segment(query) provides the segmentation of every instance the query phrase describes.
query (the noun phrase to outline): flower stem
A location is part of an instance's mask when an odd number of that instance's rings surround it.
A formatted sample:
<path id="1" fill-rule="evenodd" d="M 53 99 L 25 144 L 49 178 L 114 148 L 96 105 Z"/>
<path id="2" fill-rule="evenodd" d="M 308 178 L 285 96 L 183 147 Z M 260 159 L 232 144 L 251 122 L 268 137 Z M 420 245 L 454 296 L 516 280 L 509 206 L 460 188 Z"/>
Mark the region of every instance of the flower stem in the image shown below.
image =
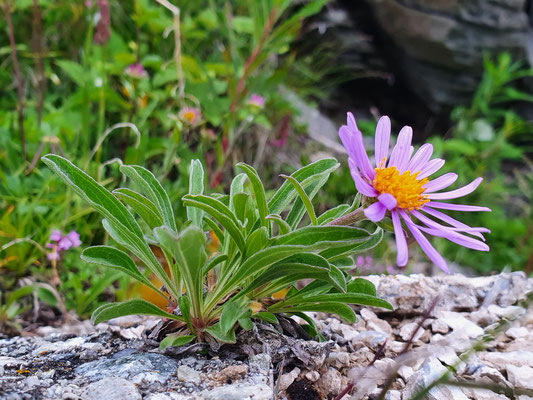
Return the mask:
<path id="1" fill-rule="evenodd" d="M 326 225 L 351 225 L 364 219 L 366 219 L 365 218 L 362 207 L 360 207 L 355 210 L 345 215 L 333 220 Z"/>

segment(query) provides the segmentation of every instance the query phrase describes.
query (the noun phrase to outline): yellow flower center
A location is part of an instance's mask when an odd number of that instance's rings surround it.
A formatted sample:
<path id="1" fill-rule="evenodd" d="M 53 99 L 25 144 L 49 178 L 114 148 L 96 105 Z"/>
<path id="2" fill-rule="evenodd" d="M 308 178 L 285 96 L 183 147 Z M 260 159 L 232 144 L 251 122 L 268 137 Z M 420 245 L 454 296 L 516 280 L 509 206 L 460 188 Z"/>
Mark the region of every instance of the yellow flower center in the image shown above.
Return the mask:
<path id="1" fill-rule="evenodd" d="M 195 117 L 195 116 L 194 112 L 190 111 L 188 111 L 183 114 L 184 118 L 186 118 L 191 124 Z"/>
<path id="2" fill-rule="evenodd" d="M 422 186 L 429 181 L 425 178 L 417 181 L 418 172 L 411 174 L 411 171 L 406 171 L 400 175 L 399 171 L 395 167 L 375 168 L 376 175 L 372 183 L 374 188 L 381 194 L 388 193 L 395 197 L 397 203 L 397 207 L 411 211 L 416 209 L 420 209 L 424 204 L 428 202 L 427 195 L 423 195 L 424 190 Z"/>

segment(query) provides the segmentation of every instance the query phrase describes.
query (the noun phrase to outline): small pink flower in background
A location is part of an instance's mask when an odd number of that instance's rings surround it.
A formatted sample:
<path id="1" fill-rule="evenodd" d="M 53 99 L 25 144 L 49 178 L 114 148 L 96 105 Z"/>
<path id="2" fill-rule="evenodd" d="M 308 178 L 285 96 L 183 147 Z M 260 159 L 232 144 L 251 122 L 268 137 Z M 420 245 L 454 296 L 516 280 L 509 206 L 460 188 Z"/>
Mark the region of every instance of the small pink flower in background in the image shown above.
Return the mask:
<path id="1" fill-rule="evenodd" d="M 246 102 L 248 104 L 259 108 L 263 108 L 265 103 L 265 99 L 260 95 L 255 93 L 252 93 L 249 98 Z"/>
<path id="2" fill-rule="evenodd" d="M 365 150 L 361 133 L 352 114 L 348 113 L 347 124 L 340 127 L 339 136 L 348 153 L 349 168 L 357 190 L 373 203 L 364 210 L 365 217 L 374 222 L 378 222 L 389 212 L 393 221 L 397 250 L 397 266 L 406 266 L 408 255 L 406 239 L 401 222 L 403 220 L 409 231 L 431 261 L 445 272 L 449 273 L 446 261 L 429 242 L 423 233 L 444 238 L 465 247 L 487 252 L 489 248 L 484 242 L 483 233 L 491 231 L 481 227 L 470 227 L 446 215 L 438 210 L 449 210 L 470 212 L 475 211 L 491 211 L 486 207 L 453 204 L 437 201 L 452 199 L 468 195 L 478 187 L 483 178 L 478 178 L 464 187 L 446 192 L 436 193 L 452 184 L 457 180 L 457 173 L 448 173 L 432 180 L 427 179 L 444 165 L 445 161 L 441 159 L 430 160 L 433 150 L 432 145 L 426 143 L 413 155 L 414 149 L 411 145 L 412 128 L 406 126 L 401 129 L 397 142 L 389 155 L 389 145 L 391 125 L 388 116 L 381 117 L 377 124 L 375 136 L 375 169 L 371 164 Z M 477 237 L 483 241 L 475 239 L 471 236 Z"/>
<path id="3" fill-rule="evenodd" d="M 54 241 L 57 242 L 61 239 L 62 233 L 61 235 L 61 231 L 57 230 L 53 230 L 49 238 L 50 241 Z"/>
<path id="4" fill-rule="evenodd" d="M 133 78 L 144 78 L 148 77 L 148 73 L 147 72 L 144 68 L 141 63 L 134 63 L 125 68 L 124 73 L 129 76 Z"/>
<path id="5" fill-rule="evenodd" d="M 191 107 L 185 107 L 180 110 L 180 111 L 178 115 L 179 119 L 191 126 L 192 126 L 196 125 L 199 121 L 201 117 L 201 113 L 200 112 L 197 108 Z"/>
<path id="6" fill-rule="evenodd" d="M 73 230 L 64 236 L 60 230 L 53 230 L 49 238 L 50 242 L 45 245 L 46 248 L 52 249 L 52 251 L 46 254 L 49 261 L 56 260 L 60 259 L 60 251 L 65 251 L 71 248 L 75 248 L 80 246 L 81 242 L 79 238 L 79 234 Z"/>

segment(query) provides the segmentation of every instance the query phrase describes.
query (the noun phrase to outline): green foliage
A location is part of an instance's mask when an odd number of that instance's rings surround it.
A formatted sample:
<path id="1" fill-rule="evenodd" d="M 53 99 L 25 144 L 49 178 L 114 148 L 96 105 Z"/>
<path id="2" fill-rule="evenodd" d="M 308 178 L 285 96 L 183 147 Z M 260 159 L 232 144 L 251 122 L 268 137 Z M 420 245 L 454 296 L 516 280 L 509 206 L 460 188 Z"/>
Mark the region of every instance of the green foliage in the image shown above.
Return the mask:
<path id="1" fill-rule="evenodd" d="M 335 313 L 347 321 L 354 321 L 355 315 L 346 304 L 357 304 L 391 308 L 390 304 L 376 297 L 375 289 L 370 282 L 359 279 L 352 281 L 347 273 L 333 263 L 336 259 L 370 249 L 382 239 L 381 228 L 372 233 L 355 227 L 318 225 L 312 209 L 311 200 L 338 164 L 332 159 L 321 160 L 295 171 L 267 203 L 262 183 L 256 171 L 250 165 L 238 164 L 246 173 L 236 176 L 231 186 L 230 196 L 219 198 L 200 194 L 204 176 L 200 163 L 194 160 L 191 165 L 191 192 L 183 197 L 184 206 L 201 210 L 202 214 L 188 212 L 191 217 L 178 231 L 166 193 L 148 171 L 138 166 L 122 166 L 121 171 L 137 183 L 146 201 L 154 201 L 155 207 L 149 206 L 164 224 L 158 227 L 142 230 L 137 218 L 142 219 L 144 212 L 137 213 L 135 207 L 128 208 L 114 195 L 66 159 L 56 155 L 46 155 L 42 160 L 75 191 L 102 214 L 104 228 L 114 240 L 142 262 L 143 271 L 127 253 L 110 246 L 89 247 L 81 256 L 84 260 L 121 271 L 156 290 L 168 300 L 167 312 L 146 301 L 138 299 L 102 305 L 93 313 L 92 320 L 96 323 L 119 316 L 134 314 L 150 314 L 182 321 L 181 329 L 163 341 L 161 346 L 186 344 L 194 337 L 200 340 L 207 334 L 222 342 L 234 342 L 236 324 L 250 330 L 253 318 L 274 321 L 277 314 L 297 315 L 304 311 L 323 311 Z M 206 231 L 217 225 L 221 241 L 215 254 L 208 254 L 206 250 Z M 145 277 L 147 270 L 156 275 L 164 284 L 164 293 L 154 287 Z M 168 273 L 154 255 L 149 245 L 160 247 L 169 267 Z M 302 227 L 302 215 L 293 211 L 302 207 L 308 212 L 313 224 Z M 302 289 L 296 289 L 296 282 L 304 278 L 314 280 Z M 287 294 L 281 299 L 274 298 L 272 294 L 289 287 Z M 285 221 L 282 217 L 269 218 L 274 212 L 286 215 Z M 245 188 L 244 176 L 250 181 L 252 190 Z M 286 220 L 295 215 L 292 227 Z M 252 309 L 253 303 L 260 304 L 260 309 Z M 313 325 L 307 328 L 317 334 Z"/>
<path id="2" fill-rule="evenodd" d="M 113 193 L 116 198 L 142 216 L 142 228 L 155 228 L 167 223 L 172 230 L 189 218 L 198 227 L 205 211 L 195 207 L 181 207 L 181 197 L 187 193 L 200 196 L 205 191 L 194 178 L 189 189 L 189 163 L 196 159 L 206 160 L 205 168 L 215 172 L 210 187 L 223 183 L 229 169 L 225 168 L 228 156 L 241 152 L 243 132 L 252 134 L 260 128 L 273 135 L 272 128 L 283 115 L 292 113 L 290 106 L 279 94 L 278 89 L 295 59 L 289 55 L 290 45 L 299 34 L 303 19 L 320 11 L 326 0 L 313 0 L 300 5 L 290 1 L 266 0 L 260 2 L 208 0 L 193 2 L 179 1 L 181 38 L 178 43 L 170 32 L 175 27 L 172 13 L 153 0 L 110 1 L 110 38 L 102 44 L 94 40 L 99 4 L 77 0 L 68 2 L 38 1 L 10 2 L 23 99 L 18 100 L 12 55 L 8 35 L 0 35 L 0 57 L 5 68 L 0 71 L 0 265 L 2 272 L 0 287 L 8 291 L 16 287 L 20 277 L 31 275 L 40 282 L 51 280 L 51 270 L 45 246 L 52 229 L 76 230 L 84 244 L 106 244 L 109 235 L 101 228 L 98 215 L 71 190 L 64 190 L 58 179 L 38 162 L 40 156 L 49 152 L 66 155 Z M 61 294 L 68 309 L 74 309 L 82 316 L 89 312 L 115 291 L 121 298 L 135 295 L 124 279 L 109 289 L 113 275 L 90 269 L 78 261 L 77 250 L 58 261 Z M 119 241 L 138 228 L 111 217 L 104 223 Z M 199 113 L 199 120 L 191 125 L 181 113 L 187 107 L 195 107 Z M 253 106 L 248 101 L 251 93 L 259 93 L 269 107 Z M 27 156 L 23 157 L 18 112 L 21 108 Z M 134 188 L 119 188 L 122 173 L 131 179 Z M 120 170 L 122 164 L 149 166 L 152 173 L 130 167 Z M 194 162 L 193 175 L 204 173 L 201 163 Z M 86 298 L 81 288 L 99 288 Z M 8 32 L 6 18 L 1 18 L 0 31 Z M 132 73 L 129 66 L 142 65 L 142 73 Z M 181 64 L 177 64 L 174 49 L 181 48 Z M 54 302 L 55 296 L 39 296 Z"/>
<path id="3" fill-rule="evenodd" d="M 492 213 L 461 213 L 461 221 L 472 226 L 484 226 L 491 230 L 491 234 L 487 236 L 487 242 L 491 248 L 490 252 L 468 252 L 460 247 L 448 245 L 444 240 L 438 244 L 440 252 L 450 259 L 484 273 L 505 268 L 521 269 L 526 266 L 533 244 L 533 236 L 529 228 L 533 223 L 531 211 L 531 196 L 533 185 L 530 179 L 532 172 L 531 165 L 523 162 L 525 153 L 531 151 L 533 143 L 530 138 L 533 133 L 533 125 L 519 116 L 510 105 L 519 101 L 533 102 L 533 97 L 529 93 L 519 90 L 516 81 L 521 78 L 533 76 L 533 69 L 527 69 L 519 62 L 513 62 L 509 54 L 503 53 L 494 62 L 487 56 L 484 61 L 484 74 L 470 105 L 466 107 L 458 107 L 452 111 L 452 119 L 457 123 L 450 139 L 444 140 L 438 136 L 431 139 L 436 155 L 447 160 L 442 172 L 455 172 L 465 184 L 480 176 L 485 178 L 482 189 L 475 192 L 463 200 L 469 204 L 482 204 L 492 209 Z"/>

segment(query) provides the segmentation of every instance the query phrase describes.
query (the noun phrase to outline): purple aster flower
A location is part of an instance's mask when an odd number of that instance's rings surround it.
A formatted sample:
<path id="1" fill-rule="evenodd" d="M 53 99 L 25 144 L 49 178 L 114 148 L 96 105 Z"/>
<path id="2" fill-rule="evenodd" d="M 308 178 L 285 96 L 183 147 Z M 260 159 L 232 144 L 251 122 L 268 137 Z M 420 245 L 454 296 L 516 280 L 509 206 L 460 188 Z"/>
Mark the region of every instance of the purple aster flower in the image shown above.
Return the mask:
<path id="1" fill-rule="evenodd" d="M 349 156 L 348 161 L 352 178 L 358 191 L 373 203 L 364 210 L 365 217 L 374 222 L 379 222 L 389 211 L 393 223 L 397 248 L 397 266 L 405 266 L 407 262 L 408 252 L 402 221 L 430 260 L 447 273 L 450 272 L 444 259 L 429 242 L 424 233 L 443 238 L 468 248 L 483 251 L 489 251 L 482 233 L 489 232 L 486 228 L 468 226 L 448 216 L 439 210 L 470 211 L 492 211 L 487 207 L 453 204 L 438 201 L 453 199 L 471 194 L 479 185 L 483 178 L 478 178 L 464 187 L 446 192 L 437 192 L 455 183 L 458 174 L 448 173 L 431 180 L 427 178 L 437 172 L 446 161 L 439 159 L 430 160 L 433 151 L 432 144 L 423 144 L 413 156 L 414 149 L 411 145 L 412 128 L 407 126 L 401 129 L 397 142 L 389 155 L 389 146 L 391 123 L 387 116 L 381 117 L 377 124 L 375 136 L 375 169 L 371 164 L 365 150 L 361 133 L 352 114 L 348 113 L 347 124 L 340 127 L 339 136 Z"/>
<path id="2" fill-rule="evenodd" d="M 265 99 L 260 95 L 255 93 L 252 93 L 246 103 L 253 106 L 260 108 L 263 108 L 265 103 Z"/>
<path id="3" fill-rule="evenodd" d="M 144 78 L 148 77 L 148 73 L 140 63 L 136 63 L 129 65 L 124 71 L 125 74 L 133 78 Z"/>

